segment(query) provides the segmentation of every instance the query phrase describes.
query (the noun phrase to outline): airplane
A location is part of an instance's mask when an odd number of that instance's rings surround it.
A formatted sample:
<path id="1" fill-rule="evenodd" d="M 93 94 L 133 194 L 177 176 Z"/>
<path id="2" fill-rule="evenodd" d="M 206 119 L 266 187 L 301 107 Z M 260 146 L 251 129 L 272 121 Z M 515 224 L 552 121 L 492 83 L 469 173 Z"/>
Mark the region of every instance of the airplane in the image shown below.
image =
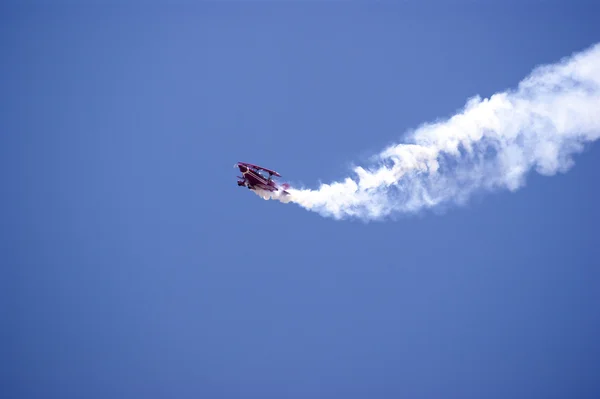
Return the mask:
<path id="1" fill-rule="evenodd" d="M 238 162 L 233 167 L 238 167 L 242 175 L 237 177 L 242 180 L 237 181 L 238 186 L 244 186 L 252 190 L 260 189 L 273 192 L 274 191 L 278 191 L 280 188 L 272 178 L 272 176 L 282 177 L 280 174 L 272 170 L 252 164 L 243 162 Z M 283 188 L 283 194 L 289 195 L 289 192 L 284 190 L 290 186 L 287 184 L 282 184 L 281 188 Z M 262 172 L 263 171 L 268 173 L 268 177 Z"/>

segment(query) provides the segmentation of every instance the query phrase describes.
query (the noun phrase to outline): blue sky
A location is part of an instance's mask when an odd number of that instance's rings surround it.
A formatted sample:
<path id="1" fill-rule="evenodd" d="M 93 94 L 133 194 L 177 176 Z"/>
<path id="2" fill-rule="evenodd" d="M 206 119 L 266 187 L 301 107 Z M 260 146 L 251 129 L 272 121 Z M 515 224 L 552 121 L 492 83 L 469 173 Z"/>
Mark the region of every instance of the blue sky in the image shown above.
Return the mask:
<path id="1" fill-rule="evenodd" d="M 524 190 L 480 196 L 464 207 L 370 224 L 327 219 L 292 204 L 264 201 L 236 184 L 234 162 L 245 161 L 271 167 L 288 179 L 311 187 L 346 176 L 352 163 L 361 163 L 419 124 L 452 115 L 473 95 L 487 96 L 514 86 L 537 65 L 559 60 L 600 40 L 599 7 L 588 1 L 467 5 L 313 2 L 207 2 L 192 6 L 54 6 L 2 4 L 0 13 L 2 99 L 0 109 L 2 180 L 1 377 L 2 397 L 119 398 L 242 398 L 373 397 L 443 398 L 596 398 L 600 393 L 600 290 L 599 247 L 596 227 L 600 222 L 600 161 L 598 145 L 590 145 L 567 174 L 548 177 L 531 174 Z"/>

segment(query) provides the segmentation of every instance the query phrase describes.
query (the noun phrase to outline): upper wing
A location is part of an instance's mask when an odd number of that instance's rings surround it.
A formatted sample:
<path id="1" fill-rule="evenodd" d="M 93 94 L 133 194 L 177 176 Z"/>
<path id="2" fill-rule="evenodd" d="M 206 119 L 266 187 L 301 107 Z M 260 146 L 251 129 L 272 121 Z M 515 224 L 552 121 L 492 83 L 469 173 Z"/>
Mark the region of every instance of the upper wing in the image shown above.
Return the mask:
<path id="1" fill-rule="evenodd" d="M 266 172 L 278 177 L 281 177 L 281 175 L 275 171 L 270 169 L 265 168 L 260 166 L 248 163 L 240 162 L 237 163 L 246 166 L 250 168 L 254 168 L 254 169 L 266 171 Z"/>

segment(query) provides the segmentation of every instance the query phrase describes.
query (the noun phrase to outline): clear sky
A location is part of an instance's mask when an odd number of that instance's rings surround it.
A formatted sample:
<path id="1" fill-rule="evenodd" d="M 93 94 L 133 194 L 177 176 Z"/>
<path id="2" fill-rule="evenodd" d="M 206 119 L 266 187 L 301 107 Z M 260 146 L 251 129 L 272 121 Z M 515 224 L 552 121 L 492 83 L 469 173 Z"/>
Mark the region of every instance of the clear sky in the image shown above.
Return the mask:
<path id="1" fill-rule="evenodd" d="M 473 95 L 485 96 L 513 87 L 538 64 L 551 63 L 600 41 L 600 7 L 596 1 L 514 1 L 485 7 L 482 2 L 371 3 L 317 2 L 203 2 L 197 5 L 79 6 L 1 4 L 0 9 L 0 158 L 2 185 L 0 304 L 0 396 L 7 398 L 491 398 L 600 398 L 600 243 L 597 227 L 600 223 L 600 149 L 596 143 L 577 156 L 570 172 L 550 177 L 532 174 L 523 190 L 479 196 L 466 206 L 383 222 L 334 221 L 291 204 L 264 201 L 236 184 L 235 161 L 253 162 L 277 170 L 287 180 L 316 188 L 318 183 L 345 178 L 352 163 L 360 164 L 419 124 L 452 115 Z"/>

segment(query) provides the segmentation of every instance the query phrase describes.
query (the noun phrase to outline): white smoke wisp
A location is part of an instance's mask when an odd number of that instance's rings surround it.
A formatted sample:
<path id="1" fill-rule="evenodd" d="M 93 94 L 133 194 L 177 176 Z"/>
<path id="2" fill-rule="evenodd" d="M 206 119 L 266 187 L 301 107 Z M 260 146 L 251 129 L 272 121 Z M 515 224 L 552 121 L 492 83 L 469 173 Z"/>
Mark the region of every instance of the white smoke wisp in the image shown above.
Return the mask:
<path id="1" fill-rule="evenodd" d="M 469 100 L 461 112 L 444 121 L 425 124 L 406 135 L 406 144 L 392 145 L 376 156 L 376 165 L 369 168 L 355 167 L 356 177 L 321 185 L 317 190 L 289 188 L 290 197 L 275 193 L 262 198 L 295 203 L 305 208 L 336 219 L 353 218 L 365 220 L 378 220 L 402 213 L 412 213 L 446 204 L 464 204 L 474 192 L 504 189 L 515 191 L 525 185 L 525 175 L 533 169 L 543 175 L 552 175 L 558 172 L 565 173 L 573 164 L 572 155 L 583 150 L 585 144 L 595 141 L 600 137 L 600 43 L 555 64 L 538 67 L 513 90 L 497 93 L 485 100 L 477 96 Z"/>
<path id="2" fill-rule="evenodd" d="M 283 190 L 273 191 L 274 192 L 261 189 L 253 189 L 252 191 L 261 198 L 265 200 L 278 200 L 284 203 L 292 202 L 293 200 L 291 195 L 287 195 L 283 193 Z"/>

